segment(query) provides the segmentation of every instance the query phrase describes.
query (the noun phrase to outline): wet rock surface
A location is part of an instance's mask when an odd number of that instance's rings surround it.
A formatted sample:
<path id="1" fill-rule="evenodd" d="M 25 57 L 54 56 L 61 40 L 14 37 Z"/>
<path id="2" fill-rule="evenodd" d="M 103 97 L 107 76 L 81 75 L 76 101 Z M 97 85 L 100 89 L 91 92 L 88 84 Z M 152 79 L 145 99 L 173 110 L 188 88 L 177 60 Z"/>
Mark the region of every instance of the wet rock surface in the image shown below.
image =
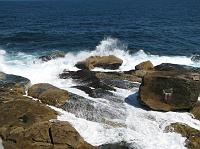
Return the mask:
<path id="1" fill-rule="evenodd" d="M 182 136 L 187 138 L 186 141 L 186 147 L 190 149 L 199 149 L 200 147 L 200 131 L 189 126 L 185 124 L 179 123 L 172 123 L 171 125 L 166 127 L 165 130 L 165 132 L 175 132 L 181 134 Z"/>
<path id="2" fill-rule="evenodd" d="M 90 99 L 88 99 L 72 93 L 70 93 L 69 98 L 69 100 L 60 108 L 64 109 L 64 110 L 74 114 L 78 117 L 83 118 L 88 120 L 106 124 L 110 125 L 115 126 L 119 125 L 119 123 L 112 122 L 113 119 L 120 119 L 120 120 L 124 119 L 125 122 L 125 113 L 123 105 L 123 99 L 120 98 L 116 96 L 109 96 L 108 100 L 110 101 L 110 104 L 108 103 L 105 104 L 104 101 L 99 100 L 99 102 L 96 102 Z M 117 104 L 117 102 L 120 103 L 122 104 Z"/>
<path id="3" fill-rule="evenodd" d="M 129 144 L 125 142 L 118 142 L 120 143 L 106 144 L 99 146 L 100 149 L 131 149 L 130 144 Z"/>
<path id="4" fill-rule="evenodd" d="M 192 56 L 191 60 L 195 62 L 200 62 L 200 53 L 198 54 L 196 54 Z"/>
<path id="5" fill-rule="evenodd" d="M 60 58 L 64 58 L 65 57 L 65 53 L 62 51 L 55 51 L 53 52 L 48 55 L 44 55 L 39 57 L 38 59 L 39 59 L 44 62 L 45 62 L 55 59 Z"/>
<path id="6" fill-rule="evenodd" d="M 173 71 L 186 73 L 189 72 L 196 73 L 200 73 L 200 68 L 196 67 L 189 66 L 185 65 L 172 64 L 168 63 L 162 63 L 162 64 L 155 66 L 154 69 L 158 71 Z"/>
<path id="7" fill-rule="evenodd" d="M 185 110 L 190 109 L 194 106 L 197 101 L 200 91 L 200 81 L 195 79 L 193 75 L 193 73 L 184 73 L 165 71 L 156 71 L 158 72 L 153 72 L 148 74 L 144 76 L 143 81 L 140 87 L 139 92 L 139 100 L 140 100 L 142 104 L 146 105 L 152 109 L 155 110 L 169 111 L 172 110 Z"/>
<path id="8" fill-rule="evenodd" d="M 60 73 L 60 78 L 65 79 L 72 78 L 77 84 L 77 85 L 73 87 L 79 89 L 83 91 L 87 94 L 92 97 L 97 98 L 101 97 L 101 94 L 112 94 L 108 91 L 115 91 L 115 89 L 111 86 L 108 85 L 102 81 L 97 77 L 96 76 L 95 72 L 94 72 L 87 70 L 80 70 L 78 71 L 66 71 L 61 74 Z"/>
<path id="9" fill-rule="evenodd" d="M 86 69 L 90 70 L 96 67 L 99 67 L 105 69 L 118 69 L 121 65 L 123 62 L 122 60 L 113 55 L 108 55 L 110 56 L 92 56 L 83 61 L 77 63 L 75 66 L 80 69 Z"/>
<path id="10" fill-rule="evenodd" d="M 65 90 L 60 89 L 50 84 L 46 83 L 38 83 L 40 84 L 36 84 L 32 86 L 28 89 L 28 95 L 38 99 L 43 103 L 55 106 L 60 106 L 64 104 L 68 98 L 68 92 Z"/>

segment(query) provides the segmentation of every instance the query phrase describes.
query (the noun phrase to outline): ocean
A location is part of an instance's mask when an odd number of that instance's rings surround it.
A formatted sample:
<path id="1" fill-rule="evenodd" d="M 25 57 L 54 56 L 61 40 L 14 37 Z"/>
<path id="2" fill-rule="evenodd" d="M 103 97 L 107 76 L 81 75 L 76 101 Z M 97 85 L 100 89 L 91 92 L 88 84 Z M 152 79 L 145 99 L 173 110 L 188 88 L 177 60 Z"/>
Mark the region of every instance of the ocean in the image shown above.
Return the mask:
<path id="1" fill-rule="evenodd" d="M 95 103 L 98 108 L 116 111 L 117 107 L 123 114 L 124 118 L 113 120 L 122 123 L 127 127 L 112 128 L 95 121 L 90 121 L 71 113 L 52 107 L 62 114 L 57 119 L 69 121 L 75 127 L 85 140 L 94 145 L 99 145 L 124 141 L 130 143 L 130 147 L 135 149 L 170 149 L 180 149 L 185 148 L 184 143 L 185 139 L 179 135 L 174 133 L 164 133 L 164 127 L 173 122 L 182 122 L 200 130 L 200 122 L 194 119 L 186 112 L 184 113 L 147 111 L 137 107 L 131 106 L 124 102 L 112 104 L 108 99 L 97 99 L 90 97 L 84 92 L 72 87 L 77 84 L 71 79 L 64 80 L 58 78 L 59 74 L 66 70 L 74 71 L 78 70 L 74 65 L 79 61 L 83 60 L 90 56 L 97 55 L 114 55 L 122 59 L 123 63 L 117 71 L 125 71 L 134 69 L 137 64 L 144 61 L 149 60 L 155 65 L 163 63 L 170 63 L 187 65 L 195 67 L 200 67 L 200 61 L 192 61 L 191 57 L 196 54 L 200 54 L 200 1 L 198 0 L 129 0 L 53 0 L 36 1 L 32 0 L 20 1 L 0 1 L 0 71 L 10 74 L 18 75 L 29 78 L 32 84 L 41 83 L 50 83 L 58 87 L 79 95 Z M 37 57 L 53 52 L 57 50 L 66 52 L 65 58 L 60 58 L 43 63 Z M 138 91 L 137 86 L 134 89 L 128 90 L 118 88 L 114 93 L 123 101 L 128 96 Z M 94 71 L 111 71 L 95 67 Z"/>

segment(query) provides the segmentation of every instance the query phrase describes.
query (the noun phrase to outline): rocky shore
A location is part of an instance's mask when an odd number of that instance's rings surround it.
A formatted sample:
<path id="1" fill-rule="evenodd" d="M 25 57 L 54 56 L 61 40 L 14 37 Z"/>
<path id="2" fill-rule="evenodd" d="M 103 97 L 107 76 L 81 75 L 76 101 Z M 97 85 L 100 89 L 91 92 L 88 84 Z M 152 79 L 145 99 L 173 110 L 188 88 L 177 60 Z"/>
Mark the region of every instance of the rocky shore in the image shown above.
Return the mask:
<path id="1" fill-rule="evenodd" d="M 105 106 L 97 108 L 93 102 L 87 100 L 83 97 L 65 90 L 56 87 L 47 83 L 41 83 L 32 85 L 29 79 L 19 76 L 0 72 L 0 135 L 4 148 L 7 149 L 49 148 L 72 149 L 93 149 L 97 148 L 108 149 L 124 149 L 129 148 L 127 143 L 123 142 L 114 144 L 106 144 L 99 146 L 93 146 L 86 142 L 72 125 L 68 122 L 57 121 L 57 116 L 60 114 L 48 106 L 60 108 L 77 116 L 88 120 L 106 124 L 113 127 L 121 127 L 123 124 L 110 120 L 119 118 L 123 119 L 124 115 L 124 111 L 120 110 L 120 107 L 111 109 Z M 122 60 L 113 55 L 108 56 L 95 56 L 87 58 L 85 61 L 78 62 L 75 66 L 81 70 L 75 71 L 64 70 L 58 77 L 61 79 L 72 79 L 77 85 L 72 87 L 82 91 L 90 97 L 100 99 L 104 98 L 109 99 L 111 105 L 117 103 L 121 103 L 126 102 L 126 99 L 122 100 L 113 93 L 117 89 L 130 89 L 134 87 L 139 87 L 137 99 L 141 107 L 147 110 L 152 110 L 165 112 L 172 111 L 179 112 L 186 111 L 191 113 L 196 119 L 200 120 L 200 104 L 198 100 L 200 93 L 200 68 L 196 68 L 187 66 L 165 63 L 154 67 L 150 60 L 137 65 L 134 70 L 126 71 L 117 71 L 109 72 L 91 71 L 96 67 L 100 67 L 104 69 L 118 69 L 123 62 Z M 200 149 L 200 131 L 181 123 L 176 123 L 166 126 L 165 133 L 176 132 L 187 138 L 186 141 L 186 147 L 193 149 Z M 38 58 L 45 62 L 58 57 L 63 57 L 63 53 L 50 56 L 45 56 Z M 96 113 L 94 116 L 94 110 Z"/>

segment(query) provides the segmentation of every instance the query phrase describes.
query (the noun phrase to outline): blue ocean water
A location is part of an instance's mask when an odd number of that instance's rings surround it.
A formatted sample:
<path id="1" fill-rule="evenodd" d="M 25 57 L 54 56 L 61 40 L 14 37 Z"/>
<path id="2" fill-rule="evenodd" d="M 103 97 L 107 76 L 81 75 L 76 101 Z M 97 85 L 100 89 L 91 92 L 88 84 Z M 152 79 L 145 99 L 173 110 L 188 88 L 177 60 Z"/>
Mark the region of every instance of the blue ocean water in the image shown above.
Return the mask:
<path id="1" fill-rule="evenodd" d="M 19 1 L 0 1 L 0 48 L 9 52 L 18 51 L 28 53 L 37 52 L 41 52 L 53 50 L 73 51 L 90 50 L 94 50 L 95 46 L 106 37 L 116 38 L 128 47 L 129 52 L 133 53 L 141 49 L 148 53 L 159 55 L 180 55 L 191 56 L 192 54 L 200 52 L 200 1 L 198 0 L 145 0 L 73 0 L 51 1 L 46 0 L 40 1 Z"/>

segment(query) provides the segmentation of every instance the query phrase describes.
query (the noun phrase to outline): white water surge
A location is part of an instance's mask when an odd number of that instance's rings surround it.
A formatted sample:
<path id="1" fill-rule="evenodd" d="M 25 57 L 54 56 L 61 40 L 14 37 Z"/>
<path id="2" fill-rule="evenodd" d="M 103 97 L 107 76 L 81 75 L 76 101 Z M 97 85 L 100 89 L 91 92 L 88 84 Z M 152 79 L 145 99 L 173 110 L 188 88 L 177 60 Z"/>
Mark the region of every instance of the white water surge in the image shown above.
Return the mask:
<path id="1" fill-rule="evenodd" d="M 138 63 L 149 60 L 155 65 L 163 63 L 170 63 L 181 64 L 199 67 L 200 63 L 195 63 L 191 61 L 190 57 L 180 56 L 168 56 L 148 55 L 142 50 L 139 51 L 131 55 L 126 51 L 126 47 L 119 44 L 117 39 L 108 38 L 104 40 L 98 45 L 94 51 L 82 51 L 78 53 L 67 53 L 65 57 L 43 63 L 37 60 L 36 56 L 20 53 L 13 55 L 6 54 L 2 49 L 0 52 L 0 71 L 11 74 L 20 75 L 29 78 L 33 84 L 38 83 L 49 83 L 66 90 L 84 97 L 94 102 L 98 105 L 105 105 L 111 109 L 121 107 L 119 110 L 125 113 L 123 119 L 110 120 L 113 121 L 118 122 L 123 125 L 113 126 L 91 121 L 76 117 L 73 113 L 69 113 L 63 110 L 53 107 L 52 108 L 60 112 L 59 120 L 68 121 L 73 125 L 84 138 L 88 142 L 94 145 L 99 145 L 107 143 L 113 143 L 121 141 L 125 141 L 131 144 L 132 148 L 151 149 L 183 149 L 185 139 L 180 134 L 172 133 L 164 133 L 164 128 L 171 123 L 176 122 L 181 122 L 200 130 L 200 121 L 193 119 L 189 113 L 165 112 L 147 111 L 139 107 L 135 95 L 138 89 L 137 87 L 130 90 L 118 89 L 113 93 L 120 97 L 122 102 L 111 104 L 109 100 L 105 99 L 100 99 L 88 97 L 88 95 L 78 89 L 70 88 L 76 84 L 71 79 L 65 80 L 59 79 L 58 76 L 64 69 L 71 70 L 78 70 L 73 66 L 78 61 L 86 59 L 88 56 L 97 55 L 109 55 L 111 54 L 123 59 L 123 65 L 116 71 L 132 70 Z M 128 96 L 131 103 L 127 104 L 124 100 Z M 94 70 L 109 71 L 98 68 Z"/>
<path id="2" fill-rule="evenodd" d="M 0 149 L 4 149 L 2 142 L 2 139 L 0 137 Z"/>

